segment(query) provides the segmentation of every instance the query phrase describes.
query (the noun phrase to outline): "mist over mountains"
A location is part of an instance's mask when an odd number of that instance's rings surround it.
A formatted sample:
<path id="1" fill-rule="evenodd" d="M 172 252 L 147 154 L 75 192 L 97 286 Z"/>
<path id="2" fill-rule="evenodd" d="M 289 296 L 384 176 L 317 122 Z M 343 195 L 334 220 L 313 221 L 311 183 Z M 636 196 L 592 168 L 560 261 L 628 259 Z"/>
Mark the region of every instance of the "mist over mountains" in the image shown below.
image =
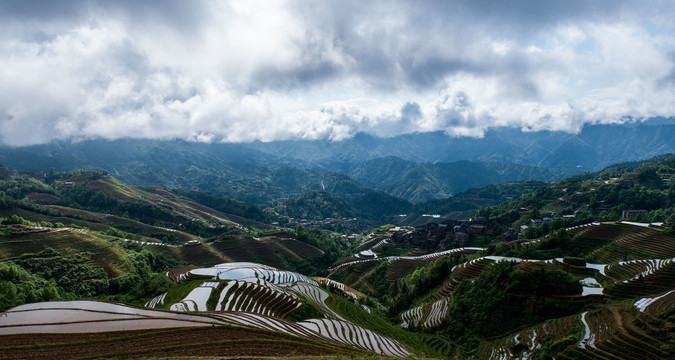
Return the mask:
<path id="1" fill-rule="evenodd" d="M 511 128 L 492 129 L 482 138 L 451 138 L 441 132 L 421 133 L 384 138 L 361 134 L 340 142 L 320 141 L 284 141 L 265 143 L 204 143 L 179 140 L 158 140 L 136 139 L 108 140 L 99 139 L 76 142 L 53 142 L 42 145 L 0 148 L 0 163 L 22 171 L 90 169 L 104 170 L 133 185 L 154 185 L 212 192 L 252 204 L 266 206 L 273 202 L 301 196 L 312 191 L 326 192 L 350 202 L 361 196 L 379 192 L 414 203 L 446 198 L 471 188 L 522 180 L 556 181 L 583 171 L 593 171 L 618 162 L 639 160 L 675 151 L 675 126 L 671 118 L 639 124 L 605 125 L 588 125 L 578 134 L 545 131 L 527 132 Z"/>
<path id="2" fill-rule="evenodd" d="M 550 131 L 538 131 L 526 132 L 516 128 L 505 127 L 488 130 L 483 138 L 461 137 L 450 137 L 441 132 L 418 133 L 386 138 L 381 138 L 366 134 L 358 134 L 352 138 L 337 142 L 325 141 L 281 141 L 264 143 L 260 142 L 250 143 L 250 147 L 278 156 L 316 162 L 338 168 L 347 164 L 359 163 L 380 157 L 393 156 L 417 163 L 432 162 L 452 162 L 461 160 L 511 163 L 550 168 L 579 169 L 583 171 L 596 171 L 619 161 L 631 161 L 649 158 L 656 155 L 675 151 L 675 119 L 656 118 L 640 124 L 586 125 L 579 134 Z"/>

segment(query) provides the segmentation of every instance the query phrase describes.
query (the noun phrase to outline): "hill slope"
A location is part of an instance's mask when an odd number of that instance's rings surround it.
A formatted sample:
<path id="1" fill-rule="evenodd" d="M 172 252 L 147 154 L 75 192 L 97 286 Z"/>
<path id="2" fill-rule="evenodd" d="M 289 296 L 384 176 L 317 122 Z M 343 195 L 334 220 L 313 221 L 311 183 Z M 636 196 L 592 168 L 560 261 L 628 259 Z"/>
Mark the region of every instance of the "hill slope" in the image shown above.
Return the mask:
<path id="1" fill-rule="evenodd" d="M 368 161 L 353 168 L 349 173 L 351 177 L 367 186 L 384 192 L 390 195 L 416 203 L 449 197 L 471 188 L 479 188 L 488 185 L 527 180 L 536 180 L 548 182 L 558 181 L 566 177 L 576 174 L 574 170 L 548 169 L 513 164 L 493 163 L 477 163 L 466 161 L 460 161 L 449 163 L 428 163 L 418 164 L 393 157 L 388 157 Z"/>

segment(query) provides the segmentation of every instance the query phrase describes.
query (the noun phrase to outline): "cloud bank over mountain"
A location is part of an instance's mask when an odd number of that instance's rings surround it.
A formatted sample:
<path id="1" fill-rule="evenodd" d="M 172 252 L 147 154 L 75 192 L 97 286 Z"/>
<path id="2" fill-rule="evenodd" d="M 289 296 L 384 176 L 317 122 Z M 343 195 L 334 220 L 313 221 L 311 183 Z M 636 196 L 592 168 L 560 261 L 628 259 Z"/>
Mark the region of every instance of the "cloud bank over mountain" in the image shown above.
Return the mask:
<path id="1" fill-rule="evenodd" d="M 512 126 L 530 130 L 578 131 L 585 123 L 617 123 L 633 117 L 675 116 L 675 3 L 655 0 L 647 5 L 632 1 L 429 1 L 425 2 L 357 1 L 221 1 L 4 1 L 0 1 L 0 142 L 11 145 L 40 144 L 54 139 L 117 138 L 181 138 L 190 140 L 239 142 L 293 139 L 347 139 L 359 131 L 385 136 L 441 130 L 452 136 L 481 136 L 489 127 Z"/>

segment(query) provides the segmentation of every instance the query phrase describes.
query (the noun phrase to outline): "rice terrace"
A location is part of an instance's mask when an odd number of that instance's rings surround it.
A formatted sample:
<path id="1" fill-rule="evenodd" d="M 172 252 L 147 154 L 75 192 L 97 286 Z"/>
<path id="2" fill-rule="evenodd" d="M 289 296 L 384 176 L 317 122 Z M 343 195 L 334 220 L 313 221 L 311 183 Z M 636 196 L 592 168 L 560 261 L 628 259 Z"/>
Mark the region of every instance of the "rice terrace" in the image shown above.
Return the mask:
<path id="1" fill-rule="evenodd" d="M 0 250 L 3 312 L 0 316 L 0 359 L 56 358 L 255 357 L 321 357 L 542 358 L 550 357 L 615 359 L 670 358 L 675 300 L 675 238 L 668 222 L 611 221 L 601 218 L 554 217 L 545 231 L 506 241 L 485 230 L 498 225 L 504 213 L 515 214 L 506 225 L 516 227 L 537 215 L 523 210 L 531 200 L 542 204 L 540 215 L 561 201 L 557 193 L 572 186 L 613 186 L 600 179 L 577 183 L 570 179 L 506 204 L 480 210 L 476 218 L 418 225 L 387 225 L 375 227 L 356 241 L 334 232 L 266 225 L 258 220 L 239 223 L 243 217 L 200 205 L 184 195 L 153 188 L 133 188 L 101 172 L 82 171 L 55 174 L 51 186 L 28 177 L 7 177 L 3 181 L 10 194 L 3 198 Z M 78 189 L 64 189 L 61 185 L 73 179 L 82 182 Z M 482 231 L 465 240 L 461 232 Z M 632 179 L 639 169 L 621 175 Z M 75 203 L 81 197 L 99 202 Z M 491 221 L 479 217 L 492 211 Z M 27 199 L 48 199 L 47 204 Z"/>
<path id="2" fill-rule="evenodd" d="M 675 360 L 675 1 L 474 1 L 132 0 L 0 0 L 0 360 L 32 359 L 245 360 L 430 359 L 509 360 Z"/>

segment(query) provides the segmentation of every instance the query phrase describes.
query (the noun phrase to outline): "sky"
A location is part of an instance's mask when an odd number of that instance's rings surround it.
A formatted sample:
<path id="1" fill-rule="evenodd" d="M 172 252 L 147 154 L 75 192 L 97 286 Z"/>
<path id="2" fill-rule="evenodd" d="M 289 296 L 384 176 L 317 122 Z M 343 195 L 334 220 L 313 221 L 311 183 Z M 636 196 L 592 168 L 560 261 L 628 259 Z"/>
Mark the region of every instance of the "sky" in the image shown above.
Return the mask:
<path id="1" fill-rule="evenodd" d="M 363 132 L 385 137 L 418 132 L 443 131 L 450 136 L 480 137 L 490 128 L 508 126 L 530 131 L 547 130 L 577 132 L 586 124 L 619 123 L 658 116 L 675 117 L 675 1 L 568 0 L 458 1 L 291 1 L 273 0 L 211 1 L 189 0 L 54 1 L 0 0 L 0 142 L 12 146 L 39 144 L 55 140 L 142 138 L 237 142 L 312 139 L 339 141 Z"/>

